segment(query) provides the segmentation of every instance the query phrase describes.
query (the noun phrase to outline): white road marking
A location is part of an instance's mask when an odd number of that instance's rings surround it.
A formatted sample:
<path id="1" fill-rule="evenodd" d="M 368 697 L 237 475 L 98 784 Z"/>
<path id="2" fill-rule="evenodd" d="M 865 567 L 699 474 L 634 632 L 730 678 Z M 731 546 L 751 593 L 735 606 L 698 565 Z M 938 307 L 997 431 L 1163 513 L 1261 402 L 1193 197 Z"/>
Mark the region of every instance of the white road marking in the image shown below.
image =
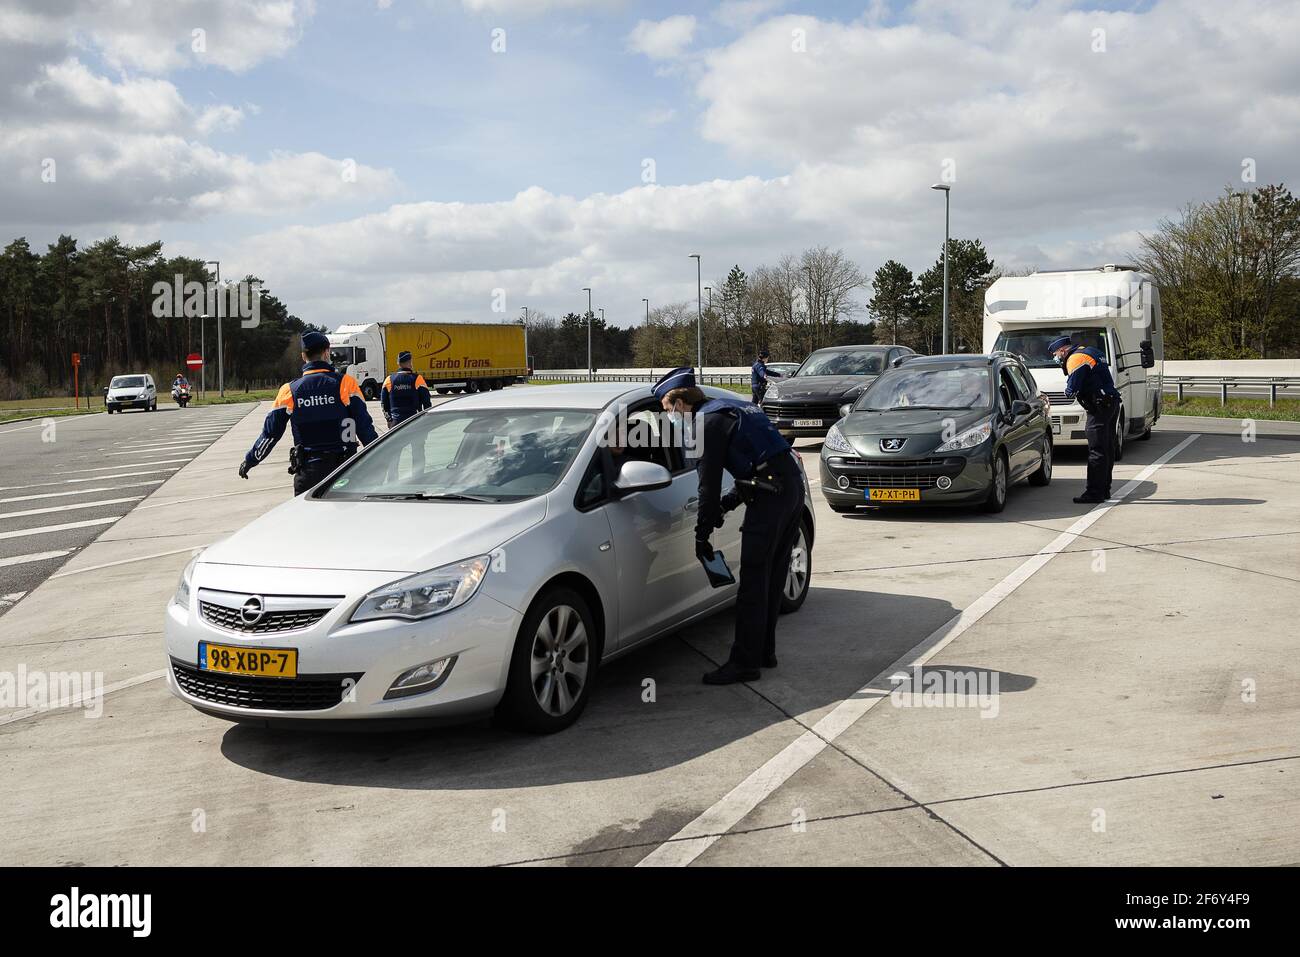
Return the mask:
<path id="1" fill-rule="evenodd" d="M 115 522 L 125 516 L 119 515 L 111 517 L 73 522 L 4 532 L 0 532 L 0 540 L 37 535 L 44 535 L 66 530 L 110 524 Z"/>
<path id="2" fill-rule="evenodd" d="M 0 717 L 0 726 L 19 721 L 37 715 L 56 710 L 78 707 L 96 698 L 94 691 L 62 699 L 57 704 L 47 708 L 28 708 Z M 164 677 L 167 672 L 160 670 L 113 683 L 102 688 L 99 696 L 106 696 L 112 693 Z"/>
<path id="3" fill-rule="evenodd" d="M 0 520 L 65 511 L 100 507 L 138 501 L 145 496 L 138 496 L 124 497 L 91 502 L 71 504 L 4 513 L 0 513 Z"/>
<path id="4" fill-rule="evenodd" d="M 148 466 L 192 461 L 192 456 L 170 458 L 145 462 L 127 464 L 123 463 L 108 466 L 73 470 L 67 470 L 51 473 L 57 475 L 78 474 L 89 472 L 110 471 Z"/>
<path id="5" fill-rule="evenodd" d="M 124 455 L 139 456 L 143 454 L 162 453 L 175 453 L 192 450 L 201 451 L 207 446 L 199 444 L 180 445 L 148 448 L 138 448 L 113 452 L 104 453 L 109 456 Z"/>
<path id="6" fill-rule="evenodd" d="M 218 493 L 210 495 L 184 499 L 153 502 L 139 506 L 137 511 L 192 503 L 211 499 L 263 492 L 280 490 L 291 487 L 291 483 L 283 483 L 275 486 L 261 486 L 232 492 Z"/>
<path id="7" fill-rule="evenodd" d="M 179 467 L 171 467 L 169 468 L 156 469 L 134 472 L 128 472 L 105 476 L 95 476 L 76 479 L 68 479 L 50 482 L 8 487 L 0 486 L 0 491 L 15 491 L 41 487 L 60 486 L 80 483 L 109 481 L 124 478 L 156 474 L 164 472 L 173 472 L 180 471 Z M 66 494 L 78 494 L 82 491 L 93 491 L 91 490 L 80 490 Z"/>
<path id="8" fill-rule="evenodd" d="M 97 565 L 66 570 L 50 576 L 50 580 L 67 577 L 74 575 L 132 563 L 147 560 L 188 552 L 197 552 L 207 547 L 207 544 L 194 546 L 120 560 Z"/>
<path id="9" fill-rule="evenodd" d="M 161 485 L 166 480 L 150 480 L 133 483 L 126 483 L 122 485 L 81 489 L 58 492 L 42 493 L 4 498 L 0 498 L 0 504 L 39 499 L 115 491 L 119 489 L 150 485 Z"/>
<path id="10" fill-rule="evenodd" d="M 61 549 L 5 558 L 0 558 L 0 567 L 10 566 L 48 560 L 65 556 L 72 553 L 73 549 Z"/>
<path id="11" fill-rule="evenodd" d="M 25 591 L 18 592 L 12 593 L 0 597 L 0 603 L 12 604 L 18 601 L 28 593 Z"/>
<path id="12" fill-rule="evenodd" d="M 27 430 L 38 428 L 42 428 L 44 426 L 44 422 L 38 422 L 30 425 L 26 425 L 0 432 L 0 435 L 5 435 Z"/>
<path id="13" fill-rule="evenodd" d="M 870 680 L 851 697 L 843 701 L 821 719 L 667 841 L 642 859 L 637 866 L 688 866 L 874 706 L 889 695 L 893 687 L 889 676 L 921 666 L 983 617 L 1165 464 L 1200 436 L 1194 433 L 1143 469 L 1112 498 L 1092 509 L 992 588 Z"/>

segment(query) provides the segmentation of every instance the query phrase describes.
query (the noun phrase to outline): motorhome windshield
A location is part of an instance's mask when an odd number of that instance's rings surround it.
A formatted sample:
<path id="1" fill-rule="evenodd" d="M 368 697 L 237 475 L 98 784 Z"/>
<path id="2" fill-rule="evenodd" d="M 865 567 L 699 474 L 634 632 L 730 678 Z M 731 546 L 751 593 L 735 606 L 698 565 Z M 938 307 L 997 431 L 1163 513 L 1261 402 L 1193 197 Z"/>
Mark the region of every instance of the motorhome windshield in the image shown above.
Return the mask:
<path id="1" fill-rule="evenodd" d="M 1000 331 L 992 349 L 1007 351 L 1022 357 L 1026 365 L 1031 368 L 1049 368 L 1055 365 L 1054 359 L 1047 351 L 1047 347 L 1055 338 L 1068 335 L 1074 344 L 1099 350 L 1104 354 L 1107 362 L 1111 362 L 1105 330 L 1096 328 L 1081 328 L 1065 326 L 1024 329 L 1018 328 Z"/>

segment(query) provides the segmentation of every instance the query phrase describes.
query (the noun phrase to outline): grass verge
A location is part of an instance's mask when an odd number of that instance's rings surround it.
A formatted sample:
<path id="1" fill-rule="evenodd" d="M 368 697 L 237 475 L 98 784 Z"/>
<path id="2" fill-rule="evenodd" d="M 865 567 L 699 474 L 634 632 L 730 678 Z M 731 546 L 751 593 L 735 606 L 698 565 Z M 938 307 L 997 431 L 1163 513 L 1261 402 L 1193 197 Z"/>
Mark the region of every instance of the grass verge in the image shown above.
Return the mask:
<path id="1" fill-rule="evenodd" d="M 1300 421 L 1300 399 L 1278 399 L 1276 405 L 1270 409 L 1267 399 L 1230 398 L 1225 406 L 1215 396 L 1187 396 L 1181 403 L 1166 395 L 1162 409 L 1164 413 L 1174 415 L 1188 415 L 1242 419 L 1289 421 Z"/>

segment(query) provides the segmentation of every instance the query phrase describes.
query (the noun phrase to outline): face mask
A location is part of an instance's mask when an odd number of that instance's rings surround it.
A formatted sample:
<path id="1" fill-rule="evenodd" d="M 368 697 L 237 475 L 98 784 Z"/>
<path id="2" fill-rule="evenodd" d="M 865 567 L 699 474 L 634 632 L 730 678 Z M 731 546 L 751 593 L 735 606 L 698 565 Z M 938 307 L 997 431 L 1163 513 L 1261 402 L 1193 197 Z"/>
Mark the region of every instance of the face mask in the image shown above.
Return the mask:
<path id="1" fill-rule="evenodd" d="M 684 417 L 681 412 L 675 410 L 668 412 L 668 416 L 671 423 L 676 426 L 681 426 L 684 421 Z"/>

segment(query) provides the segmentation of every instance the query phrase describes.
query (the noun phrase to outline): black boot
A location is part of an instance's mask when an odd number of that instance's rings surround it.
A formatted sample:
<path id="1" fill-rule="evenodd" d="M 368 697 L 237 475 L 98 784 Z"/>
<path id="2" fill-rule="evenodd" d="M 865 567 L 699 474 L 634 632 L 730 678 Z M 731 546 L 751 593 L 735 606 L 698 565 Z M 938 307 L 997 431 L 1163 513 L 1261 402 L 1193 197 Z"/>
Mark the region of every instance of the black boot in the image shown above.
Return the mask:
<path id="1" fill-rule="evenodd" d="M 713 685 L 723 685 L 760 679 L 760 671 L 756 669 L 740 669 L 729 661 L 714 671 L 707 673 L 703 676 L 703 683 Z"/>
<path id="2" fill-rule="evenodd" d="M 766 656 L 761 667 L 768 668 L 776 668 L 778 665 L 778 660 L 774 654 L 771 654 Z"/>
<path id="3" fill-rule="evenodd" d="M 1078 504 L 1098 504 L 1107 500 L 1105 498 L 1085 492 L 1084 494 L 1074 497 L 1073 501 Z"/>

